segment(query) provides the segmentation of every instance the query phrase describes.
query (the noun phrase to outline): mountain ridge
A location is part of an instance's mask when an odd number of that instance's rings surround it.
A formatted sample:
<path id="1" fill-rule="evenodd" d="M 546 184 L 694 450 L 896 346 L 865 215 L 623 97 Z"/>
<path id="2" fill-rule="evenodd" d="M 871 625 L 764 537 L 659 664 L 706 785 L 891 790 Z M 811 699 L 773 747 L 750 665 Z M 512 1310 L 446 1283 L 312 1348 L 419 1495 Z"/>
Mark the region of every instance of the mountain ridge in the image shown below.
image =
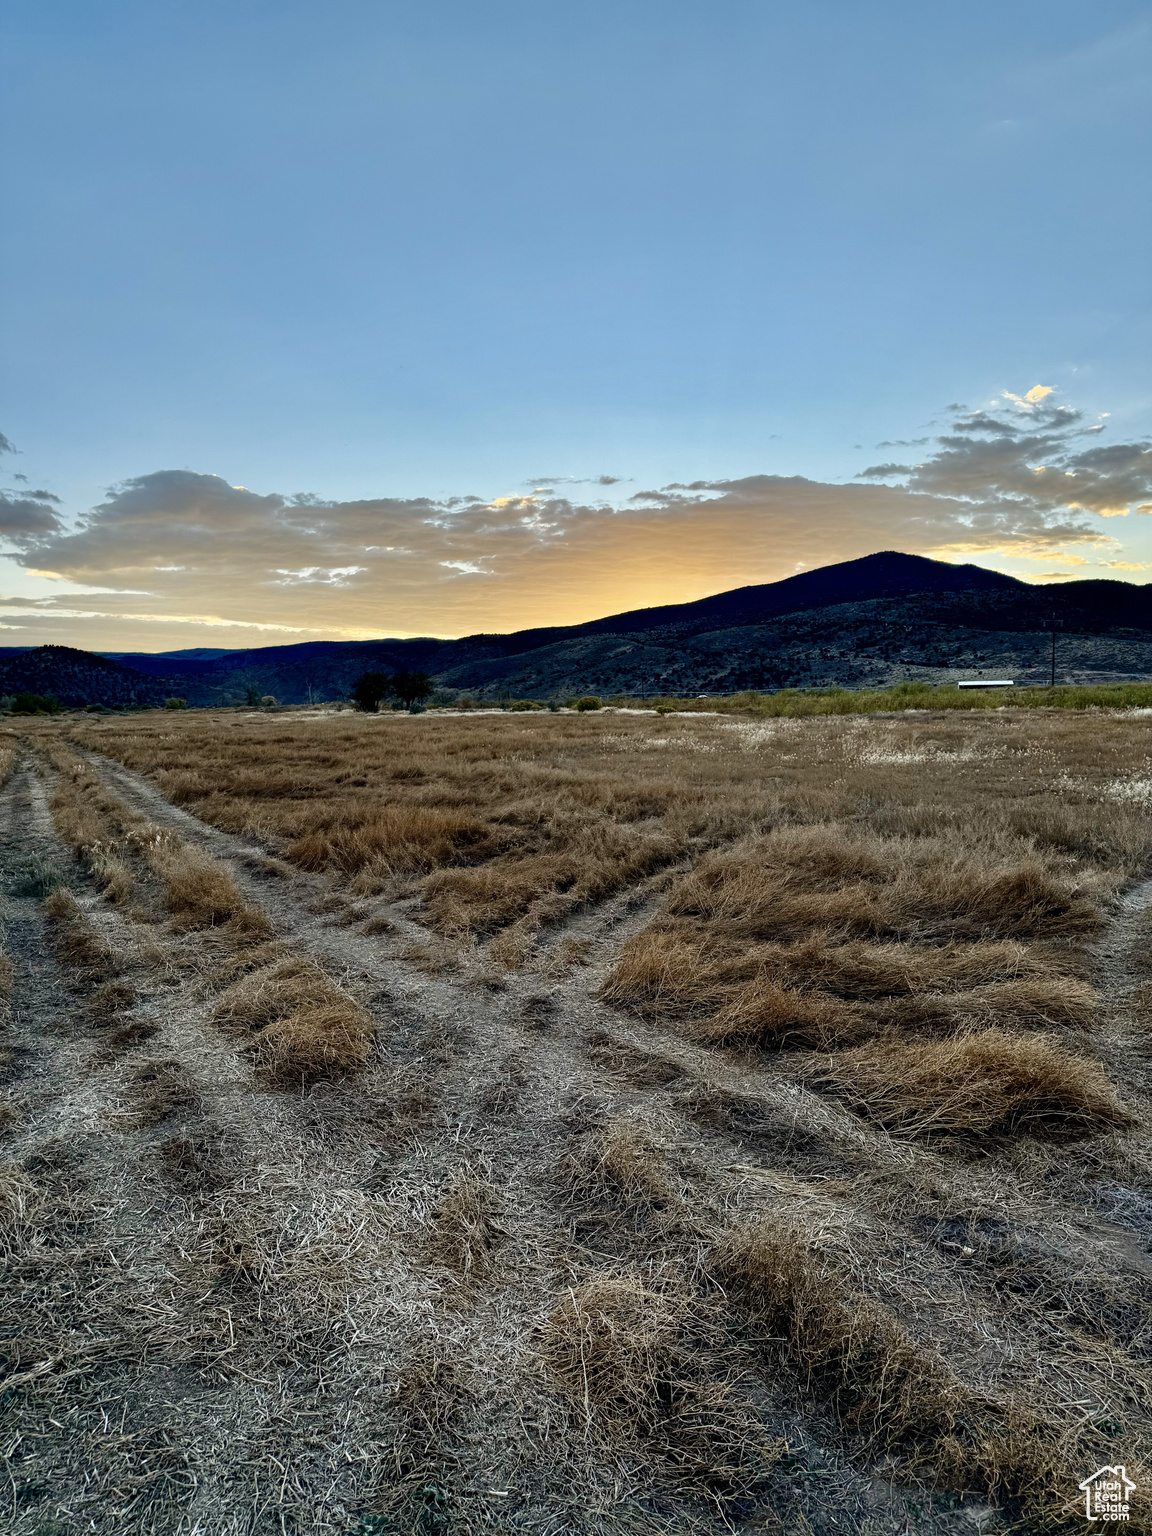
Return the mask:
<path id="1" fill-rule="evenodd" d="M 112 685 L 111 666 L 122 673 L 111 692 L 151 704 L 174 692 L 197 704 L 240 702 L 252 694 L 270 694 L 285 702 L 315 702 L 344 696 L 362 670 L 425 670 L 446 688 L 492 697 L 545 698 L 569 693 L 685 694 L 828 684 L 875 685 L 919 677 L 947 678 L 991 670 L 1039 682 L 1047 669 L 1052 621 L 1060 628 L 1062 672 L 1077 680 L 1118 680 L 1152 674 L 1152 593 L 1147 585 L 1098 579 L 1043 589 L 982 567 L 883 551 L 764 584 L 748 585 L 690 602 L 631 610 L 572 625 L 442 639 L 427 637 L 362 641 L 312 641 L 209 655 L 205 647 L 179 653 L 85 653 L 66 647 L 0 648 L 0 692 L 57 692 L 63 701 L 115 703 L 111 697 L 79 699 L 84 686 Z M 64 693 L 46 685 L 54 664 L 68 671 Z M 93 658 L 84 684 L 77 669 L 82 656 Z"/>

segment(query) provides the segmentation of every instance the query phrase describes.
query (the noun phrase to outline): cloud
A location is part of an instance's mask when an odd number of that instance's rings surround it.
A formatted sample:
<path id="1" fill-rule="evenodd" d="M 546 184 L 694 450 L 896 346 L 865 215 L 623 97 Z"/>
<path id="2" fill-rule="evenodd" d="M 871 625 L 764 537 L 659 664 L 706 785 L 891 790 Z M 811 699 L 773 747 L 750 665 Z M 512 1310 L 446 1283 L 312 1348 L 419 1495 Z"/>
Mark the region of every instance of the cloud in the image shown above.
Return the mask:
<path id="1" fill-rule="evenodd" d="M 964 560 L 1002 554 L 1076 566 L 1087 555 L 1125 570 L 1124 550 L 1099 519 L 1150 497 L 1152 449 L 1141 443 L 1107 445 L 1085 436 L 1079 414 L 1044 397 L 1025 407 L 957 412 L 922 463 L 874 465 L 852 484 L 832 484 L 797 476 L 766 475 L 672 483 L 635 492 L 620 506 L 578 499 L 538 479 L 530 493 L 490 497 L 326 499 L 316 494 L 263 493 L 210 474 L 168 469 L 127 480 L 70 527 L 52 505 L 25 495 L 0 500 L 0 527 L 15 565 L 69 582 L 73 590 L 54 597 L 4 601 L 0 610 L 45 635 L 99 648 L 168 648 L 180 626 L 191 645 L 197 630 L 235 627 L 237 645 L 254 631 L 313 636 L 460 634 L 575 622 L 621 610 L 688 600 L 887 548 Z M 1069 579 L 1072 570 L 1044 571 L 1043 580 Z"/>
<path id="2" fill-rule="evenodd" d="M 314 566 L 304 567 L 298 570 L 289 570 L 277 568 L 276 575 L 279 579 L 272 582 L 271 585 L 284 586 L 316 585 L 345 587 L 349 585 L 351 578 L 366 571 L 368 567 L 360 565 L 352 565 L 343 567 L 326 567 Z M 156 567 L 160 570 L 181 569 L 181 567 Z"/>
<path id="3" fill-rule="evenodd" d="M 624 483 L 627 477 L 602 474 L 588 478 L 582 478 L 551 475 L 538 476 L 524 481 L 524 485 L 531 486 L 535 490 L 541 490 L 559 485 L 578 485 L 593 484 L 607 486 Z"/>
<path id="4" fill-rule="evenodd" d="M 936 451 L 919 464 L 879 463 L 862 470 L 857 478 L 880 480 L 903 479 L 908 490 L 969 501 L 976 505 L 1027 508 L 1040 515 L 1056 512 L 1087 511 L 1105 517 L 1152 511 L 1152 444 L 1146 441 L 1124 444 L 1083 446 L 1085 435 L 1103 430 L 1103 423 L 1084 428 L 1080 411 L 1049 401 L 1052 390 L 1049 386 L 1034 386 L 1023 397 L 1004 392 L 1012 412 L 993 415 L 983 410 L 955 415 L 948 431 L 935 439 Z"/>
<path id="5" fill-rule="evenodd" d="M 0 433 L 0 454 L 5 453 L 16 453 L 17 451 L 15 447 L 10 440 L 2 433 Z"/>
<path id="6" fill-rule="evenodd" d="M 64 526 L 61 519 L 44 503 L 48 493 L 17 494 L 0 490 L 0 536 L 20 545 L 28 545 L 61 530 Z"/>
<path id="7" fill-rule="evenodd" d="M 1040 385 L 1034 385 L 1022 397 L 1007 391 L 1002 391 L 1002 397 L 1012 402 L 1022 409 L 1029 410 L 1042 402 L 1054 392 L 1052 387 Z"/>

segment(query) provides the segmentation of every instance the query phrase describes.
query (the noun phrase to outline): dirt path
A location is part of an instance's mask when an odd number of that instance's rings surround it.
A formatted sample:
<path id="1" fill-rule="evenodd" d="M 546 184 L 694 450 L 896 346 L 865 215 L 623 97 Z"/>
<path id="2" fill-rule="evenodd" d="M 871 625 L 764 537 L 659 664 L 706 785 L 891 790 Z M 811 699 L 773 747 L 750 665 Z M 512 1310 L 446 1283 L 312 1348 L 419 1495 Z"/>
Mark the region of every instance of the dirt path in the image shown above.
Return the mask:
<path id="1" fill-rule="evenodd" d="M 42 1351 L 16 1364 L 17 1429 L 9 1440 L 13 1532 L 340 1533 L 489 1531 L 687 1533 L 734 1530 L 753 1508 L 730 1498 L 681 1495 L 639 1455 L 605 1462 L 574 1428 L 539 1360 L 540 1330 L 564 1289 L 608 1265 L 658 1275 L 742 1214 L 776 1209 L 863 1253 L 881 1294 L 892 1241 L 933 1279 L 920 1324 L 950 1332 L 976 1355 L 1001 1348 L 963 1271 L 941 1266 L 939 1244 L 886 1217 L 883 1187 L 899 1174 L 935 1184 L 941 1209 L 992 1186 L 988 1173 L 892 1141 L 790 1079 L 786 1061 L 742 1062 L 617 1013 L 596 996 L 619 942 L 648 921 L 667 874 L 559 926 L 526 973 L 498 973 L 481 959 L 456 963 L 405 903 L 341 902 L 327 881 L 279 867 L 264 848 L 200 823 L 131 771 L 94 755 L 87 759 L 104 784 L 151 820 L 221 860 L 293 954 L 310 955 L 368 1008 L 377 1032 L 376 1056 L 360 1080 L 288 1094 L 262 1089 L 235 1041 L 210 1023 L 216 988 L 192 955 L 199 940 L 127 918 L 86 887 L 80 907 L 117 954 L 138 998 L 129 1013 L 156 1033 L 110 1060 L 98 1061 L 84 985 L 53 960 L 42 905 L 33 894 L 8 898 L 8 950 L 16 962 L 14 1128 L 7 1152 L 44 1190 L 40 1226 L 16 1225 L 19 1261 L 39 1286 L 60 1223 L 74 1223 L 76 1239 L 56 1268 Z M 912 1514 L 913 1497 L 853 1464 L 832 1424 L 775 1387 L 760 1402 L 766 1422 L 794 1448 L 760 1495 L 816 1536 L 847 1529 L 972 1531 L 968 1510 Z M 641 1129 L 670 1187 L 658 1210 L 626 1211 L 575 1198 L 565 1170 L 582 1145 L 624 1123 Z M 26 762 L 0 797 L 0 857 L 13 885 L 36 858 L 68 864 L 46 808 L 44 782 Z M 165 1062 L 189 1091 L 185 1101 L 152 1124 L 138 1124 L 139 1070 Z M 1036 1196 L 997 1175 L 994 1200 L 1035 1221 Z M 1132 951 L 1152 887 L 1135 906 L 1116 955 Z M 1135 984 L 1117 957 L 1114 989 Z M 1020 1366 L 1006 1349 L 1000 1365 L 1007 1381 Z"/>

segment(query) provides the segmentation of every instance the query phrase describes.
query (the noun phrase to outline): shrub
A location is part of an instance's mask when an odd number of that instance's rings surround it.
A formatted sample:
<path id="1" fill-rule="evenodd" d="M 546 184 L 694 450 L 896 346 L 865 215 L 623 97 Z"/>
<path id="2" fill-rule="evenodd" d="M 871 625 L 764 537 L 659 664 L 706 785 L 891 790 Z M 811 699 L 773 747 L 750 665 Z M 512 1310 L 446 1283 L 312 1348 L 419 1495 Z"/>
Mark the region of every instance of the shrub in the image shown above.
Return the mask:
<path id="1" fill-rule="evenodd" d="M 164 705 L 166 709 L 172 710 L 187 709 L 188 705 L 186 700 L 180 697 L 173 696 L 166 699 Z"/>
<path id="2" fill-rule="evenodd" d="M 544 707 L 535 701 L 520 699 L 508 701 L 504 706 L 507 710 L 514 711 L 535 711 L 540 710 Z"/>
<path id="3" fill-rule="evenodd" d="M 260 702 L 261 707 L 272 708 L 278 706 L 278 701 L 275 696 L 269 695 L 261 695 Z"/>
<path id="4" fill-rule="evenodd" d="M 601 702 L 599 698 L 592 696 L 585 696 L 576 700 L 573 707 L 580 712 L 597 710 L 601 708 Z"/>
<path id="5" fill-rule="evenodd" d="M 15 714 L 32 715 L 44 713 L 53 714 L 61 712 L 63 707 L 57 698 L 49 695 L 38 695 L 31 692 L 21 692 L 14 697 L 12 709 Z"/>

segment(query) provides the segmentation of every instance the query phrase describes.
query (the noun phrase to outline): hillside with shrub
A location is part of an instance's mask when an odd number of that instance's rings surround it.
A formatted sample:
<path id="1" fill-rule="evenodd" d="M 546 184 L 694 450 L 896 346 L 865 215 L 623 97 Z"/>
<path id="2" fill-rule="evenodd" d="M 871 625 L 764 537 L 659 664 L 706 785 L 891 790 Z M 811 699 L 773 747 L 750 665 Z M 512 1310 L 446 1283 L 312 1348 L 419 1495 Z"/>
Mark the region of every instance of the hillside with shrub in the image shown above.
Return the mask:
<path id="1" fill-rule="evenodd" d="M 10 652 L 0 660 L 0 696 L 12 699 L 24 693 L 55 699 L 66 708 L 83 708 L 94 704 L 115 709 L 161 705 L 172 692 L 162 681 L 104 657 L 66 646 L 48 645 L 23 652 Z"/>
<path id="2" fill-rule="evenodd" d="M 55 692 L 65 702 L 157 703 L 174 693 L 197 705 L 258 703 L 265 695 L 296 704 L 347 698 L 362 675 L 427 674 L 439 688 L 485 700 L 540 700 L 584 696 L 686 696 L 815 687 L 885 688 L 905 682 L 945 682 L 982 675 L 1041 685 L 1050 678 L 1052 629 L 1057 631 L 1057 676 L 1064 683 L 1140 682 L 1152 674 L 1152 604 L 1147 587 L 1119 581 L 1070 582 L 1056 589 L 1040 588 L 983 568 L 887 552 L 687 603 L 614 615 L 576 626 L 444 639 L 313 642 L 204 656 L 130 654 L 88 658 L 87 667 L 108 669 L 104 678 L 82 670 L 79 653 L 60 646 L 7 655 L 5 691 Z"/>

